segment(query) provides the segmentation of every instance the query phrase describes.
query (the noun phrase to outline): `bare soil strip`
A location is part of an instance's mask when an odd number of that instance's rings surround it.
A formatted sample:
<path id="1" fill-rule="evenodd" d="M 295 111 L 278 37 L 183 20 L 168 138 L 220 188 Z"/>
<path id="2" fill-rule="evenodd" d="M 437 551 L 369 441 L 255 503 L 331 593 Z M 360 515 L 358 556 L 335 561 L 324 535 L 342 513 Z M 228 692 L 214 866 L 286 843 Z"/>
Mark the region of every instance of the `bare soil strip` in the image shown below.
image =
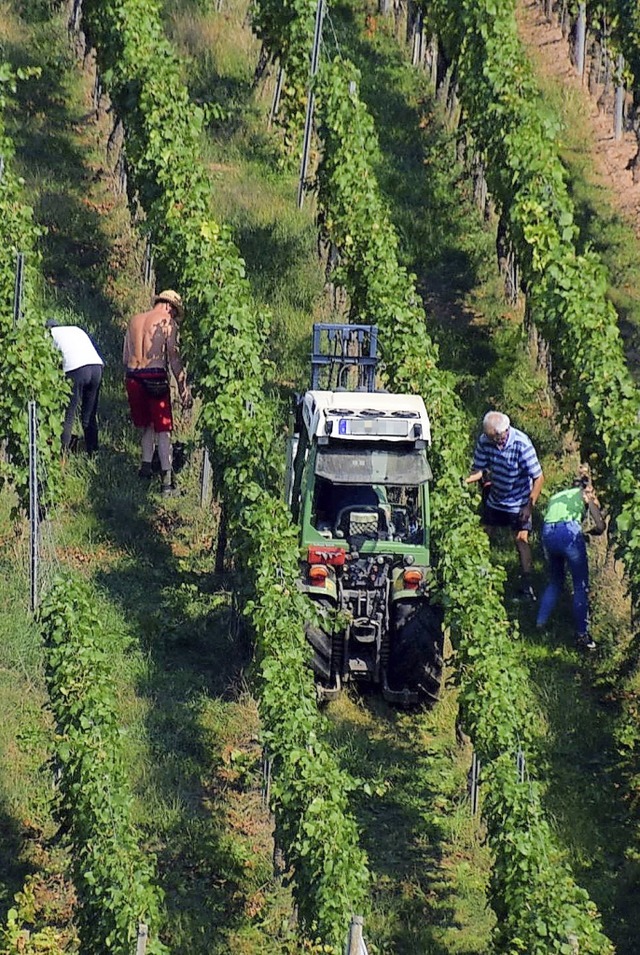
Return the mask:
<path id="1" fill-rule="evenodd" d="M 602 87 L 598 88 L 596 96 L 589 93 L 586 76 L 580 79 L 571 60 L 569 45 L 557 23 L 549 23 L 536 0 L 521 0 L 518 6 L 517 15 L 521 39 L 540 76 L 565 84 L 568 93 L 579 99 L 589 135 L 584 143 L 584 150 L 591 155 L 598 184 L 608 192 L 612 205 L 635 230 L 636 235 L 640 238 L 640 182 L 634 184 L 629 165 L 637 150 L 636 138 L 632 132 L 625 130 L 622 139 L 617 142 L 614 137 L 612 115 L 600 110 L 597 103 Z"/>

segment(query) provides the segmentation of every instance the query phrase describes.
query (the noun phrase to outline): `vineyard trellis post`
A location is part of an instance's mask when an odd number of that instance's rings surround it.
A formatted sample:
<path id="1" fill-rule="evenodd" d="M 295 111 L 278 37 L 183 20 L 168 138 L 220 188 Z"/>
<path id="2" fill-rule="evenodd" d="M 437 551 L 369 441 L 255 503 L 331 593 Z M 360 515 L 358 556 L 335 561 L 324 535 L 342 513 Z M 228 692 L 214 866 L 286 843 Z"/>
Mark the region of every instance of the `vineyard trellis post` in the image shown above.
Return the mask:
<path id="1" fill-rule="evenodd" d="M 211 499 L 212 493 L 212 471 L 210 455 L 206 446 L 203 451 L 201 474 L 200 505 L 203 509 L 207 507 Z"/>
<path id="2" fill-rule="evenodd" d="M 614 137 L 617 142 L 622 138 L 624 114 L 624 96 L 625 90 L 623 78 L 623 74 L 625 62 L 622 54 L 619 54 L 617 64 L 617 73 L 615 89 L 614 108 Z"/>
<path id="3" fill-rule="evenodd" d="M 265 748 L 262 758 L 262 775 L 263 777 L 261 795 L 263 808 L 268 809 L 270 807 L 273 758 L 269 756 Z"/>
<path id="4" fill-rule="evenodd" d="M 439 55 L 438 40 L 437 34 L 433 33 L 430 40 L 428 50 L 428 57 L 427 61 L 429 74 L 429 81 L 434 94 L 437 89 L 438 59 Z"/>
<path id="5" fill-rule="evenodd" d="M 318 0 L 316 14 L 313 45 L 311 59 L 310 77 L 304 133 L 303 148 L 300 171 L 298 194 L 298 209 L 302 208 L 304 197 L 304 191 L 311 139 L 315 98 L 312 86 L 313 80 L 317 73 L 325 7 L 325 0 Z"/>
<path id="6" fill-rule="evenodd" d="M 144 923 L 140 922 L 138 926 L 138 932 L 136 950 L 135 955 L 145 955 L 147 949 L 148 935 L 148 926 Z"/>
<path id="7" fill-rule="evenodd" d="M 35 401 L 29 401 L 28 407 L 29 474 L 29 512 L 30 534 L 30 608 L 32 612 L 36 611 L 38 605 L 39 551 L 39 530 L 40 506 L 38 488 L 37 459 L 37 406 Z"/>
<path id="8" fill-rule="evenodd" d="M 526 776 L 526 760 L 524 752 L 520 749 L 519 749 L 516 756 L 516 764 L 519 782 L 524 784 Z"/>
<path id="9" fill-rule="evenodd" d="M 155 287 L 154 260 L 152 246 L 152 238 L 151 233 L 147 233 L 145 244 L 144 255 L 143 278 L 144 282 L 147 287 L 151 286 Z"/>
<path id="10" fill-rule="evenodd" d="M 97 115 L 99 111 L 103 90 L 101 77 L 98 69 L 96 68 L 93 92 L 93 108 Z"/>
<path id="11" fill-rule="evenodd" d="M 82 12 L 82 0 L 73 0 L 72 7 L 68 22 L 68 29 L 70 33 L 75 33 L 79 32 Z"/>
<path id="12" fill-rule="evenodd" d="M 13 314 L 13 325 L 15 330 L 22 317 L 22 307 L 24 283 L 24 279 L 25 257 L 24 253 L 18 253 L 16 259 L 16 265 L 14 291 Z"/>
<path id="13" fill-rule="evenodd" d="M 479 779 L 481 766 L 480 761 L 474 750 L 472 757 L 469 782 L 470 790 L 471 813 L 474 817 L 477 814 L 479 806 Z"/>
<path id="14" fill-rule="evenodd" d="M 270 129 L 278 113 L 284 77 L 284 70 L 281 64 L 280 65 L 278 71 L 273 97 L 271 109 L 268 121 L 268 128 Z"/>
<path id="15" fill-rule="evenodd" d="M 424 27 L 423 12 L 419 8 L 415 28 L 413 35 L 412 56 L 412 66 L 418 66 L 422 63 L 423 57 L 424 35 Z"/>
<path id="16" fill-rule="evenodd" d="M 368 955 L 367 949 L 363 937 L 363 924 L 364 920 L 362 916 L 358 915 L 352 915 L 351 920 L 346 948 L 345 949 L 345 955 Z"/>
<path id="17" fill-rule="evenodd" d="M 585 62 L 586 34 L 586 2 L 580 2 L 578 10 L 578 17 L 576 27 L 575 54 L 576 68 L 578 75 L 583 79 Z"/>

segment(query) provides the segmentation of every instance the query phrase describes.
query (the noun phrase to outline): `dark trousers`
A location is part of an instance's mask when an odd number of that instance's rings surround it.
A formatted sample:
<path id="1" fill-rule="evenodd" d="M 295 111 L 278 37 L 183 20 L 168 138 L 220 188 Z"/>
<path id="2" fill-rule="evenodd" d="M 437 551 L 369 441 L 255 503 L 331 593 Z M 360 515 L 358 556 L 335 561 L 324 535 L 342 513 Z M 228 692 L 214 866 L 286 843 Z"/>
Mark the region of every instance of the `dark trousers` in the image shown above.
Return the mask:
<path id="1" fill-rule="evenodd" d="M 63 449 L 68 451 L 71 441 L 73 424 L 76 411 L 79 405 L 81 412 L 81 420 L 85 441 L 86 452 L 90 454 L 96 451 L 98 447 L 98 434 L 97 415 L 98 401 L 103 369 L 102 365 L 95 364 L 82 366 L 66 374 L 71 381 L 73 389 L 65 417 L 62 440 Z"/>

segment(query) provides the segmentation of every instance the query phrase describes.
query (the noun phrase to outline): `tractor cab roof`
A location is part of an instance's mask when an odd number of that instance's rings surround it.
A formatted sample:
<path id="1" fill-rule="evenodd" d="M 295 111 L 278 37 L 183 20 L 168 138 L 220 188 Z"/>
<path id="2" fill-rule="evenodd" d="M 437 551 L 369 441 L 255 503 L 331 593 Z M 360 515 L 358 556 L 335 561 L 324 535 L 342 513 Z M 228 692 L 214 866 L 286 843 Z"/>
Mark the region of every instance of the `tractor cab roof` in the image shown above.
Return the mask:
<path id="1" fill-rule="evenodd" d="M 431 438 L 430 424 L 423 398 L 413 395 L 396 395 L 383 392 L 312 391 L 305 393 L 302 404 L 302 418 L 310 439 L 315 439 L 324 444 L 330 441 L 372 441 L 409 442 L 422 441 L 429 445 Z"/>

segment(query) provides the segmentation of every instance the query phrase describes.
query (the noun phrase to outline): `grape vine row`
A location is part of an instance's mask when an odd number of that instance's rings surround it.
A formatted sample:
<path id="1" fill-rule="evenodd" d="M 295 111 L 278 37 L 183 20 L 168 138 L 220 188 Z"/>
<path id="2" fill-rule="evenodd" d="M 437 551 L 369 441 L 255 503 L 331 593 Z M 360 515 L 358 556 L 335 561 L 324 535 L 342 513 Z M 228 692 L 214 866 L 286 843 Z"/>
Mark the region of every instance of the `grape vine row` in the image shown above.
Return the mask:
<path id="1" fill-rule="evenodd" d="M 385 210 L 372 167 L 378 147 L 371 118 L 357 95 L 358 74 L 353 65 L 337 61 L 322 70 L 317 96 L 323 156 L 318 175 L 321 222 L 341 256 L 335 279 L 345 284 L 357 320 L 377 322 L 388 378 L 394 389 L 424 395 L 434 426 L 433 542 L 437 552 L 437 567 L 447 618 L 460 656 L 461 700 L 465 721 L 483 766 L 484 811 L 495 861 L 492 877 L 492 903 L 498 919 L 496 940 L 501 949 L 545 955 L 570 951 L 574 935 L 582 951 L 599 955 L 614 950 L 602 932 L 594 906 L 583 889 L 577 886 L 558 852 L 543 813 L 538 784 L 518 781 L 515 769 L 516 754 L 529 743 L 527 678 L 515 652 L 516 626 L 507 619 L 501 600 L 504 572 L 492 566 L 487 541 L 481 533 L 461 481 L 469 466 L 465 419 L 450 376 L 438 369 L 438 351 L 427 332 L 427 322 L 413 279 L 397 262 L 398 239 Z"/>
<path id="2" fill-rule="evenodd" d="M 69 386 L 62 373 L 59 356 L 44 325 L 41 290 L 41 259 L 37 244 L 42 232 L 34 221 L 33 211 L 24 199 L 22 182 L 13 169 L 13 145 L 7 133 L 4 118 L 8 100 L 20 79 L 28 74 L 24 71 L 13 72 L 8 64 L 0 62 L 0 155 L 2 162 L 0 173 L 0 347 L 3 353 L 0 368 L 0 431 L 4 444 L 4 454 L 0 456 L 0 482 L 6 482 L 16 491 L 19 507 L 26 511 L 29 505 L 29 486 L 28 401 L 35 400 L 38 406 L 39 422 L 38 454 L 42 469 L 53 479 L 42 490 L 43 503 L 50 503 L 53 499 L 60 458 L 62 424 Z M 20 319 L 15 323 L 13 309 L 17 255 L 24 254 L 24 293 Z"/>
<path id="3" fill-rule="evenodd" d="M 296 897 L 306 932 L 339 949 L 352 911 L 364 908 L 368 875 L 364 854 L 358 845 L 356 825 L 347 808 L 347 793 L 354 784 L 340 769 L 323 735 L 323 719 L 316 708 L 304 629 L 309 607 L 295 588 L 298 571 L 297 539 L 279 492 L 282 457 L 273 407 L 261 384 L 267 370 L 261 357 L 269 320 L 254 309 L 243 263 L 227 229 L 213 220 L 209 206 L 210 185 L 200 157 L 203 111 L 190 105 L 176 56 L 161 29 L 160 4 L 153 0 L 85 0 L 84 25 L 97 50 L 100 67 L 114 106 L 125 126 L 127 167 L 152 233 L 156 265 L 163 280 L 183 290 L 187 307 L 186 338 L 191 370 L 203 403 L 201 419 L 222 496 L 237 564 L 250 572 L 252 596 L 247 606 L 259 653 L 260 682 L 259 705 L 266 747 L 273 760 L 275 783 L 272 790 L 277 835 L 289 864 L 293 866 Z"/>

